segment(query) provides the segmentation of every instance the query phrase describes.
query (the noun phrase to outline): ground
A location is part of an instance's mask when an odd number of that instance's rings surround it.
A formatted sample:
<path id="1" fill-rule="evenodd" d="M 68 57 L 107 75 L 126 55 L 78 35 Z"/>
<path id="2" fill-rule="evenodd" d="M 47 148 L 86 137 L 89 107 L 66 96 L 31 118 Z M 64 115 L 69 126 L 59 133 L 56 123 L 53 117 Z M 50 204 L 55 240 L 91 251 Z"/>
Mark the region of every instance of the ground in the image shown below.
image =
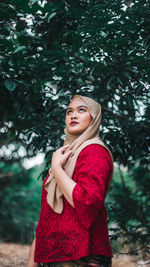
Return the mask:
<path id="1" fill-rule="evenodd" d="M 25 267 L 29 251 L 29 246 L 22 245 L 18 244 L 8 243 L 0 243 L 0 267 Z M 141 256 L 136 256 L 138 257 L 133 256 L 121 255 L 115 255 L 113 259 L 113 266 L 111 267 L 150 267 L 150 258 L 146 257 L 145 263 L 141 258 Z"/>

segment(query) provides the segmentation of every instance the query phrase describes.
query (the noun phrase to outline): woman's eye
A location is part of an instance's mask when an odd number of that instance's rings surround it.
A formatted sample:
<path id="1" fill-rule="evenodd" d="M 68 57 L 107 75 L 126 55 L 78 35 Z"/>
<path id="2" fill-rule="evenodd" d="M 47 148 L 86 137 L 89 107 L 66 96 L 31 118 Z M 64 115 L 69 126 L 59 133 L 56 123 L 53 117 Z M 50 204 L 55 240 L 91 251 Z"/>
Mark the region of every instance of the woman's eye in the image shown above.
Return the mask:
<path id="1" fill-rule="evenodd" d="M 86 111 L 82 108 L 80 108 L 79 111 L 84 111 L 82 112 Z"/>
<path id="2" fill-rule="evenodd" d="M 80 108 L 79 107 L 78 112 L 84 112 L 86 110 L 84 108 Z M 68 115 L 72 114 L 73 111 L 71 110 L 69 110 L 65 113 Z"/>
<path id="3" fill-rule="evenodd" d="M 67 114 L 71 114 L 72 110 L 69 110 L 65 113 Z"/>

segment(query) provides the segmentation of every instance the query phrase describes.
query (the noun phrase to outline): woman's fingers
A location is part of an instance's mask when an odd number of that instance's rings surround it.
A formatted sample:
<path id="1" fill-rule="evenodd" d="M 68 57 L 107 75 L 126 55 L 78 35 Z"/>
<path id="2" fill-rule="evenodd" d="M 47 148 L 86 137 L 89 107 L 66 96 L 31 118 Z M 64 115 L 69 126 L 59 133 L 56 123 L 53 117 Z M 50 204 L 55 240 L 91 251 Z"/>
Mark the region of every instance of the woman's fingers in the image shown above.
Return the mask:
<path id="1" fill-rule="evenodd" d="M 70 145 L 65 145 L 61 147 L 63 150 L 64 150 L 70 147 Z"/>
<path id="2" fill-rule="evenodd" d="M 64 156 L 68 154 L 71 154 L 72 152 L 72 150 L 68 150 L 64 155 Z"/>
<path id="3" fill-rule="evenodd" d="M 72 151 L 72 150 L 69 149 L 68 151 L 64 151 L 68 148 L 69 148 L 70 145 L 66 145 L 62 147 L 55 151 L 52 156 L 52 160 L 51 162 L 53 163 L 51 163 L 54 168 L 60 165 L 61 166 L 63 166 L 70 155 L 71 155 Z"/>
<path id="4" fill-rule="evenodd" d="M 62 153 L 65 152 L 66 149 L 70 147 L 70 145 L 66 145 L 64 146 L 59 149 Z"/>
<path id="5" fill-rule="evenodd" d="M 63 161 L 66 162 L 67 158 L 71 155 L 72 151 L 71 150 L 67 151 L 64 155 L 63 153 Z"/>

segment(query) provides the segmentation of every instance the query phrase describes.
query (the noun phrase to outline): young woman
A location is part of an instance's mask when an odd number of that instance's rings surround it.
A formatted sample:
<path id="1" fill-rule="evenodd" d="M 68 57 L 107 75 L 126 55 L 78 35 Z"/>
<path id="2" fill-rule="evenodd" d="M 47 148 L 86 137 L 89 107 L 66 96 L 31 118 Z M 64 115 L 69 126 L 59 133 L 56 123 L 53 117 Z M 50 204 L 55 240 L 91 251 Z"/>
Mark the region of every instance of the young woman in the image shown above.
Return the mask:
<path id="1" fill-rule="evenodd" d="M 43 184 L 41 203 L 41 211 L 39 221 L 36 230 L 36 236 L 31 247 L 28 260 L 27 267 L 47 266 L 62 267 L 80 267 L 84 266 L 107 267 L 111 267 L 112 252 L 109 241 L 107 223 L 107 215 L 104 202 L 108 189 L 112 179 L 113 169 L 113 162 L 111 153 L 99 137 L 99 130 L 101 119 L 101 106 L 94 100 L 85 96 L 75 95 L 69 104 L 66 113 L 65 123 L 66 125 L 64 146 L 60 148 L 53 153 L 49 174 Z"/>

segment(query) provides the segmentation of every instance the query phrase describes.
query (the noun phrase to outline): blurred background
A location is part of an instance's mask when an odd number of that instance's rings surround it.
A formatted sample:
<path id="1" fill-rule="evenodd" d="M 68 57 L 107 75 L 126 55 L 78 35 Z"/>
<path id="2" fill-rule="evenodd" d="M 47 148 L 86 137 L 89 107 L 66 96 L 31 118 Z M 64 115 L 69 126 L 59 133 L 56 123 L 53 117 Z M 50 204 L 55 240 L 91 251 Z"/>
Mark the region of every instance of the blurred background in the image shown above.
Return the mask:
<path id="1" fill-rule="evenodd" d="M 23 244 L 30 244 L 34 236 L 40 210 L 40 201 L 42 181 L 47 175 L 52 153 L 59 147 L 63 145 L 65 109 L 74 94 L 79 94 L 91 97 L 102 105 L 102 122 L 100 130 L 100 136 L 113 153 L 115 164 L 114 179 L 105 203 L 108 211 L 109 229 L 110 237 L 114 253 L 123 253 L 148 255 L 150 248 L 150 175 L 149 171 L 150 167 L 150 68 L 150 4 L 148 0 L 135 1 L 129 0 L 123 1 L 75 0 L 52 0 L 7 0 L 1 1 L 0 16 L 0 82 L 1 86 L 0 95 L 0 223 L 0 242 L 15 242 Z"/>

